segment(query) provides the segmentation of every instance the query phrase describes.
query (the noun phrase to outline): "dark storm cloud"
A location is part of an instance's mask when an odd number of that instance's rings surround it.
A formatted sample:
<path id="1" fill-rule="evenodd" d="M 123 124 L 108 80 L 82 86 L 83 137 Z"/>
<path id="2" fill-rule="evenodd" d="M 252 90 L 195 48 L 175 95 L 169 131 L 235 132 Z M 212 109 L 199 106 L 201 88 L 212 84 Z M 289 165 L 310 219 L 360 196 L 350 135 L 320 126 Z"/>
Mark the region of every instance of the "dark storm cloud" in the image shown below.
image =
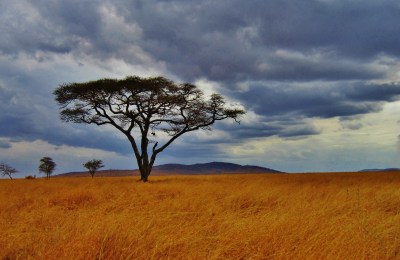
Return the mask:
<path id="1" fill-rule="evenodd" d="M 153 62 L 164 64 L 168 73 L 180 79 L 192 82 L 200 78 L 218 82 L 229 96 L 233 96 L 260 117 L 261 122 L 245 123 L 232 129 L 223 125 L 216 125 L 218 129 L 230 132 L 233 138 L 241 139 L 274 136 L 289 138 L 319 134 L 319 130 L 308 123 L 307 118 L 349 117 L 379 111 L 384 103 L 394 101 L 400 93 L 398 84 L 374 85 L 367 81 L 384 79 L 388 72 L 380 66 L 379 57 L 388 57 L 396 61 L 400 58 L 400 26 L 398 22 L 400 15 L 400 4 L 393 0 L 355 1 L 290 0 L 254 1 L 225 0 L 215 1 L 139 1 L 118 0 L 114 1 L 55 1 L 39 0 L 28 2 L 21 1 L 0 2 L 0 58 L 5 55 L 9 59 L 1 63 L 0 77 L 5 85 L 0 89 L 1 95 L 0 136 L 26 140 L 44 139 L 54 144 L 65 144 L 105 149 L 124 153 L 129 152 L 125 142 L 118 139 L 110 140 L 105 133 L 98 131 L 93 135 L 94 127 L 70 127 L 70 133 L 59 121 L 50 88 L 62 83 L 59 78 L 45 71 L 35 71 L 10 65 L 20 55 L 29 55 L 43 63 L 59 54 L 68 54 L 79 62 L 87 62 L 81 57 L 87 57 L 106 65 L 108 57 L 123 60 L 129 65 L 141 64 L 150 70 Z M 235 92 L 240 83 L 250 83 L 249 89 Z M 358 125 L 346 124 L 350 128 L 357 129 Z M 68 81 L 75 82 L 74 74 Z"/>
<path id="2" fill-rule="evenodd" d="M 367 84 L 369 85 L 361 84 L 356 84 L 348 89 L 346 97 L 353 101 L 388 101 L 386 102 L 394 101 L 399 99 L 400 91 L 400 83 L 392 83 L 390 84 L 383 84 L 379 85 L 375 84 Z"/>
<path id="3" fill-rule="evenodd" d="M 351 116 L 376 112 L 380 110 L 384 102 L 397 100 L 400 94 L 400 85 L 396 84 L 388 84 L 376 85 L 360 83 L 327 83 L 321 82 L 311 86 L 292 84 L 273 84 L 269 85 L 255 83 L 249 91 L 240 93 L 237 98 L 246 102 L 246 107 L 253 109 L 257 113 L 263 115 L 275 116 L 290 115 L 304 117 L 310 117 L 329 118 L 336 117 Z"/>
<path id="4" fill-rule="evenodd" d="M 278 136 L 284 138 L 296 138 L 308 136 L 312 135 L 316 135 L 321 133 L 321 131 L 317 129 L 313 126 L 309 125 L 304 125 L 295 127 L 291 128 L 288 128 L 279 133 Z"/>
<path id="5" fill-rule="evenodd" d="M 131 150 L 127 142 L 117 137 L 108 133 L 99 132 L 95 129 L 81 128 L 81 132 L 78 127 L 72 127 L 68 126 L 62 127 L 62 125 L 51 123 L 52 119 L 48 118 L 40 120 L 36 114 L 29 114 L 25 117 L 14 117 L 0 116 L 0 123 L 2 127 L 0 130 L 0 136 L 10 138 L 11 142 L 44 140 L 54 145 L 58 146 L 66 144 L 70 146 L 91 148 L 96 149 L 100 149 L 108 151 L 114 151 L 123 154 L 130 154 Z M 12 146 L 4 146 L 8 144 L 6 143 L 2 147 L 0 142 L 0 147 L 5 148 L 9 148 Z M 34 119 L 28 121 L 27 117 L 31 117 Z M 58 120 L 56 117 L 52 120 Z M 38 111 L 30 111 L 34 113 Z"/>
<path id="6" fill-rule="evenodd" d="M 126 154 L 131 152 L 129 145 L 123 140 L 117 137 L 110 137 L 109 133 L 98 131 L 96 127 L 91 128 L 83 127 L 61 123 L 58 117 L 58 108 L 53 104 L 48 104 L 46 99 L 37 94 L 20 92 L 16 89 L 8 89 L 0 85 L 0 111 L 3 111 L 0 115 L 0 137 L 6 137 L 15 142 L 22 141 L 27 141 L 44 140 L 54 145 L 61 145 L 66 144 L 78 147 L 99 148 L 104 150 L 113 151 Z M 10 148 L 4 144 L 2 148 Z"/>
<path id="7" fill-rule="evenodd" d="M 119 11 L 128 21 L 137 23 L 143 30 L 143 48 L 160 60 L 166 61 L 168 68 L 181 77 L 190 80 L 200 76 L 223 82 L 251 79 L 302 80 L 326 79 L 331 80 L 379 78 L 383 76 L 382 72 L 359 62 L 371 59 L 380 54 L 399 55 L 400 31 L 397 21 L 400 14 L 400 7 L 396 1 L 359 1 L 351 3 L 344 1 L 273 1 L 206 1 L 202 2 L 190 1 L 145 1 L 138 5 L 120 1 L 117 5 Z M 281 55 L 280 50 L 286 50 L 288 54 L 304 54 L 303 58 Z"/>
<path id="8" fill-rule="evenodd" d="M 151 1 L 35 1 L 30 8 L 38 13 L 31 18 L 13 5 L 5 5 L 1 15 L 10 17 L 2 25 L 3 36 L 0 45 L 3 52 L 34 52 L 38 50 L 54 52 L 72 52 L 78 55 L 83 52 L 99 58 L 110 57 L 117 57 L 132 63 L 139 62 L 140 58 L 126 51 L 129 46 L 138 46 L 155 59 L 164 62 L 173 73 L 186 80 L 193 80 L 199 77 L 230 83 L 239 80 L 312 80 L 317 79 L 332 80 L 367 79 L 384 77 L 382 71 L 370 66 L 360 63 L 358 59 L 369 60 L 380 54 L 399 56 L 400 28 L 397 21 L 400 14 L 400 7 L 396 1 L 359 1 L 351 3 L 344 1 L 268 1 Z M 137 34 L 127 31 L 121 26 L 109 23 L 115 16 L 126 24 L 137 26 Z M 304 57 L 295 56 L 300 54 Z"/>
<path id="9" fill-rule="evenodd" d="M 0 27 L 2 34 L 0 41 L 0 53 L 13 55 L 14 54 L 21 53 L 33 54 L 39 51 L 61 53 L 65 53 L 71 51 L 74 45 L 70 35 L 62 35 L 63 29 L 57 26 L 57 22 L 47 20 L 36 13 L 41 5 L 35 6 L 31 6 L 30 4 L 21 2 L 8 3 L 2 2 L 0 10 L 0 18 L 1 20 Z"/>
<path id="10" fill-rule="evenodd" d="M 275 136 L 285 139 L 290 139 L 303 138 L 309 136 L 321 134 L 321 130 L 317 129 L 311 124 L 301 116 L 283 115 L 278 121 L 272 117 L 267 117 L 263 118 L 261 122 L 257 122 L 249 123 L 237 126 L 232 129 L 226 129 L 226 131 L 229 131 L 236 142 L 247 139 L 252 138 L 264 138 L 268 137 Z"/>
<path id="11" fill-rule="evenodd" d="M 2 34 L 0 41 L 0 54 L 11 55 L 15 57 L 19 54 L 27 54 L 41 61 L 43 53 L 52 54 L 72 54 L 81 64 L 81 59 L 87 57 L 102 61 L 112 58 L 120 59 L 132 64 L 143 62 L 143 58 L 140 54 L 129 52 L 129 48 L 138 44 L 136 35 L 141 33 L 139 28 L 128 24 L 124 24 L 118 14 L 113 14 L 113 6 L 105 1 L 98 0 L 92 1 L 53 1 L 39 0 L 31 3 L 21 3 L 17 2 L 4 4 L 4 9 L 0 9 L 0 27 Z"/>

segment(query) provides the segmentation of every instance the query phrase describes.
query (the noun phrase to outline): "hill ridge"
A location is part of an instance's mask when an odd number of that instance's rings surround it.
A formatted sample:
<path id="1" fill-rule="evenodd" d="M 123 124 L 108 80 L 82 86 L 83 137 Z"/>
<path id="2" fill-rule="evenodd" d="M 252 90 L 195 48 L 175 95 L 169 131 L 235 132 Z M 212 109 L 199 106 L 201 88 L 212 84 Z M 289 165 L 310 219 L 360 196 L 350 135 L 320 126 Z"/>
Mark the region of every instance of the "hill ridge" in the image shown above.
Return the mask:
<path id="1" fill-rule="evenodd" d="M 400 168 L 372 168 L 374 169 L 370 168 L 372 169 L 365 169 L 358 171 L 361 172 L 381 172 L 396 171 L 400 171 Z"/>
<path id="2" fill-rule="evenodd" d="M 227 162 L 210 162 L 206 163 L 186 164 L 171 163 L 154 166 L 152 171 L 152 175 L 171 175 L 175 174 L 182 175 L 213 174 L 241 173 L 281 173 L 283 172 L 272 169 L 259 166 L 251 165 L 243 165 Z M 100 170 L 96 172 L 96 176 L 126 176 L 139 175 L 139 170 L 137 169 L 132 170 L 126 169 L 111 169 L 107 170 Z M 83 171 L 81 172 L 71 172 L 59 174 L 54 176 L 60 177 L 79 176 L 88 176 L 88 171 Z"/>

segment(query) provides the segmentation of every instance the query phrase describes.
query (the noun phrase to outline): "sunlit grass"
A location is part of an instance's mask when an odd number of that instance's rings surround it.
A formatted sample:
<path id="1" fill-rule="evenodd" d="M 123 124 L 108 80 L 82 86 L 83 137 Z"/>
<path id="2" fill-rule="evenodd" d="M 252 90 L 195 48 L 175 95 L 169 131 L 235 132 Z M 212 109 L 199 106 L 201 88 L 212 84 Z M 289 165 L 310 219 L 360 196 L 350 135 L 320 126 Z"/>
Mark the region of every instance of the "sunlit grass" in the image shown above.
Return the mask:
<path id="1" fill-rule="evenodd" d="M 150 182 L 145 184 L 136 181 L 131 177 L 97 178 L 60 178 L 47 181 L 42 179 L 30 180 L 0 180 L 0 258 L 69 259 L 149 259 L 155 258 L 216 259 L 316 258 L 321 259 L 383 259 L 400 257 L 400 172 L 388 173 L 357 173 L 286 175 L 167 176 L 151 177 Z"/>

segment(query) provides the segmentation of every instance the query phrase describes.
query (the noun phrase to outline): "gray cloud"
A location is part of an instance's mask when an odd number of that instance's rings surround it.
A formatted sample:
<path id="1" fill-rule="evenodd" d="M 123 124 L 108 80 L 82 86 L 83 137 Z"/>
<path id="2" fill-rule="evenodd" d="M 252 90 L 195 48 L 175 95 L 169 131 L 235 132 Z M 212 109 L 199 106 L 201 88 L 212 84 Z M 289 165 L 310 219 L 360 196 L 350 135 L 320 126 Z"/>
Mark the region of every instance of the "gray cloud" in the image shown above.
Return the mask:
<path id="1" fill-rule="evenodd" d="M 279 137 L 288 138 L 299 138 L 308 136 L 312 135 L 316 135 L 321 133 L 322 132 L 314 127 L 315 126 L 309 125 L 303 125 L 301 126 L 297 126 L 290 128 L 288 128 L 284 130 L 278 134 Z"/>
<path id="2" fill-rule="evenodd" d="M 186 80 L 193 80 L 199 77 L 206 77 L 212 80 L 227 82 L 250 79 L 255 80 L 341 80 L 382 78 L 385 74 L 373 66 L 368 65 L 368 61 L 380 54 L 399 56 L 399 39 L 400 29 L 397 25 L 400 9 L 396 1 L 374 1 L 349 3 L 344 1 L 295 1 L 252 1 L 251 3 L 239 1 L 124 1 L 64 1 L 58 2 L 36 1 L 25 6 L 18 4 L 5 5 L 2 14 L 2 29 L 5 33 L 0 41 L 1 50 L 6 53 L 46 51 L 60 53 L 71 52 L 78 56 L 83 53 L 102 59 L 109 57 L 116 57 L 132 63 L 144 62 L 147 54 L 156 60 L 164 62 L 173 73 Z M 138 51 L 129 51 L 132 46 Z"/>
<path id="3" fill-rule="evenodd" d="M 115 151 L 124 154 L 131 153 L 131 149 L 125 140 L 119 138 L 117 133 L 113 138 L 109 133 L 100 131 L 95 127 L 86 127 L 61 123 L 58 116 L 58 109 L 53 102 L 51 92 L 42 98 L 41 93 L 27 92 L 17 88 L 12 89 L 8 89 L 0 85 L 0 109 L 2 112 L 0 115 L 0 136 L 9 138 L 13 141 L 20 141 L 24 140 L 28 141 L 43 140 L 55 145 L 60 145 L 67 144 L 73 146 L 80 147 L 99 148 L 104 150 Z M 2 148 L 11 148 L 6 146 Z"/>
<path id="4" fill-rule="evenodd" d="M 0 140 L 0 148 L 6 149 L 11 148 L 11 144 L 7 141 Z"/>
<path id="5" fill-rule="evenodd" d="M 109 134 L 98 130 L 94 127 L 65 125 L 60 122 L 51 92 L 59 83 L 79 81 L 73 71 L 65 71 L 71 64 L 55 68 L 58 72 L 28 68 L 15 64 L 20 56 L 27 55 L 42 65 L 63 55 L 70 57 L 77 64 L 88 63 L 89 57 L 96 64 L 105 64 L 112 58 L 132 66 L 139 64 L 150 71 L 156 66 L 166 67 L 166 73 L 180 80 L 194 81 L 200 78 L 218 82 L 227 96 L 234 97 L 259 116 L 260 122 L 231 127 L 221 124 L 217 128 L 230 134 L 233 139 L 223 138 L 218 142 L 275 136 L 287 139 L 322 134 L 306 119 L 313 118 L 351 117 L 380 111 L 384 103 L 397 100 L 400 90 L 399 84 L 371 84 L 378 80 L 387 81 L 388 72 L 379 59 L 386 56 L 396 63 L 400 58 L 400 28 L 397 21 L 400 16 L 400 5 L 394 0 L 352 1 L 290 1 L 286 0 L 260 1 L 189 1 L 175 0 L 171 1 L 141 0 L 50 1 L 39 0 L 35 1 L 0 2 L 0 29 L 2 33 L 0 40 L 0 97 L 2 113 L 0 117 L 0 137 L 11 137 L 15 140 L 32 140 L 41 139 L 57 145 L 65 144 L 103 149 L 125 153 L 131 153 L 126 142 L 118 137 L 110 139 Z M 355 123 L 343 123 L 347 128 L 355 130 L 362 126 Z M 193 148 L 189 154 L 203 154 L 207 149 Z M 249 88 L 245 90 L 236 87 L 241 83 L 249 83 Z"/>
<path id="6" fill-rule="evenodd" d="M 382 84 L 361 84 L 359 83 L 349 87 L 345 94 L 350 100 L 355 101 L 368 101 L 375 102 L 384 101 L 388 102 L 395 101 L 399 99 L 400 91 L 400 83 Z"/>
<path id="7" fill-rule="evenodd" d="M 197 2 L 165 1 L 151 1 L 130 3 L 121 1 L 117 6 L 119 13 L 123 14 L 126 20 L 139 25 L 143 31 L 143 48 L 159 60 L 163 60 L 174 73 L 188 80 L 205 76 L 210 79 L 225 82 L 249 79 L 305 80 L 322 79 L 334 80 L 379 78 L 383 76 L 381 71 L 359 63 L 360 59 L 367 61 L 382 53 L 398 56 L 399 35 L 400 29 L 396 24 L 400 9 L 395 1 L 375 1 L 350 3 L 343 1 L 296 1 L 296 5 L 291 1 L 252 1 L 251 3 L 239 1 Z M 305 58 L 279 55 L 280 50 L 285 50 L 292 54 L 303 54 Z"/>
<path id="8" fill-rule="evenodd" d="M 255 83 L 248 91 L 238 94 L 238 99 L 247 101 L 246 106 L 252 108 L 257 113 L 263 115 L 291 115 L 303 117 L 314 117 L 327 118 L 349 116 L 364 114 L 379 111 L 383 103 L 396 100 L 400 94 L 400 85 L 396 84 L 391 84 L 373 85 L 361 83 L 336 83 L 334 84 L 321 82 L 314 86 L 307 86 L 295 84 L 259 84 Z"/>
<path id="9" fill-rule="evenodd" d="M 257 122 L 259 123 L 248 124 L 244 124 L 237 126 L 236 126 L 230 131 L 232 135 L 234 140 L 244 140 L 248 138 L 253 138 L 268 137 L 276 135 L 281 132 L 284 128 L 281 125 L 272 123 L 270 124 L 263 122 Z M 228 131 L 228 127 L 224 130 Z"/>
<path id="10" fill-rule="evenodd" d="M 290 115 L 283 115 L 278 117 L 270 116 L 265 116 L 258 119 L 260 121 L 247 122 L 243 122 L 239 125 L 233 125 L 229 124 L 215 125 L 216 128 L 229 133 L 231 135 L 228 137 L 218 139 L 218 143 L 239 143 L 245 140 L 255 138 L 266 138 L 276 136 L 285 139 L 303 138 L 308 136 L 320 134 L 321 130 L 317 129 L 305 117 Z"/>

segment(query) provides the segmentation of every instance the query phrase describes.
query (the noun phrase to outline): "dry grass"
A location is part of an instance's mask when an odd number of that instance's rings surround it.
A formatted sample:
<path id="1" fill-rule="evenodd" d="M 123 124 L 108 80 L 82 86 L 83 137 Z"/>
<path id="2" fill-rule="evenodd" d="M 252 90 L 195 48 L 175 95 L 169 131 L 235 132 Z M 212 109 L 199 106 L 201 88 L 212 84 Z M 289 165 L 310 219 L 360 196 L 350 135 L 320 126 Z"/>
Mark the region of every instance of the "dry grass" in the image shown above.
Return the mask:
<path id="1" fill-rule="evenodd" d="M 62 178 L 49 180 L 0 180 L 0 258 L 7 259 L 185 259 L 291 259 L 295 258 L 322 259 L 387 259 L 400 258 L 400 173 L 387 173 L 310 174 L 292 175 L 235 175 L 213 176 L 169 176 L 152 177 L 150 184 L 139 183 L 128 177 L 102 178 Z"/>

